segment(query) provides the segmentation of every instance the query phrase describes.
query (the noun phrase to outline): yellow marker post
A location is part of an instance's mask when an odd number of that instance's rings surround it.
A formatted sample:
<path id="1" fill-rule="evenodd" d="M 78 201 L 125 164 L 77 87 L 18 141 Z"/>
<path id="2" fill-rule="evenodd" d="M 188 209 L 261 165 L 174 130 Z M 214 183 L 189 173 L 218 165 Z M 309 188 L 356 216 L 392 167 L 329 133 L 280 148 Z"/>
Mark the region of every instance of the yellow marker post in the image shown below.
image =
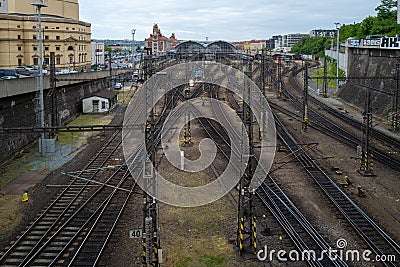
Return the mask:
<path id="1" fill-rule="evenodd" d="M 28 193 L 23 193 L 22 198 L 22 202 L 24 202 L 28 201 Z"/>

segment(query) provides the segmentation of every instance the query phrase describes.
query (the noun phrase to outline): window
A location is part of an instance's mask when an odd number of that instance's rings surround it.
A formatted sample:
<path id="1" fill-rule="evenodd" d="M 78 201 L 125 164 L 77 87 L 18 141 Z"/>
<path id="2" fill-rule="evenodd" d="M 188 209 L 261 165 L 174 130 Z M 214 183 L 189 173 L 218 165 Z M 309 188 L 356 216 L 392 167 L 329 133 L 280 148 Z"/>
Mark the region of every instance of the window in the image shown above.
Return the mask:
<path id="1" fill-rule="evenodd" d="M 49 40 L 49 36 L 47 34 L 45 37 L 45 40 Z"/>
<path id="2" fill-rule="evenodd" d="M 40 58 L 35 57 L 33 60 L 33 65 L 38 65 L 39 59 Z"/>
<path id="3" fill-rule="evenodd" d="M 22 26 L 18 25 L 17 24 L 17 28 L 20 28 Z"/>
<path id="4" fill-rule="evenodd" d="M 75 28 L 72 28 L 72 30 L 75 30 Z"/>
<path id="5" fill-rule="evenodd" d="M 69 56 L 70 65 L 71 64 L 73 64 L 73 56 Z"/>
<path id="6" fill-rule="evenodd" d="M 18 66 L 22 66 L 22 59 L 20 58 L 18 58 Z"/>
<path id="7" fill-rule="evenodd" d="M 22 51 L 22 47 L 20 46 L 18 46 L 18 51 Z"/>
<path id="8" fill-rule="evenodd" d="M 60 51 L 60 47 L 58 45 L 56 48 L 56 51 Z"/>
<path id="9" fill-rule="evenodd" d="M 49 47 L 47 45 L 45 48 L 45 51 L 49 51 Z"/>
<path id="10" fill-rule="evenodd" d="M 36 40 L 37 38 L 37 36 L 35 35 L 33 35 L 33 39 Z"/>
<path id="11" fill-rule="evenodd" d="M 104 101 L 100 102 L 102 103 L 102 109 L 105 109 L 106 107 L 106 102 Z"/>
<path id="12" fill-rule="evenodd" d="M 61 64 L 61 59 L 58 55 L 58 57 L 56 57 L 56 64 L 59 65 Z"/>
<path id="13" fill-rule="evenodd" d="M 45 29 L 48 29 L 48 26 L 45 26 Z"/>
<path id="14" fill-rule="evenodd" d="M 56 27 L 56 29 L 59 29 L 59 27 Z"/>
<path id="15" fill-rule="evenodd" d="M 33 49 L 35 51 L 39 50 L 38 49 L 37 46 L 34 46 Z"/>
<path id="16" fill-rule="evenodd" d="M 18 35 L 17 39 L 21 39 L 21 35 Z"/>
<path id="17" fill-rule="evenodd" d="M 60 36 L 56 36 L 56 40 L 60 40 Z"/>
<path id="18" fill-rule="evenodd" d="M 66 30 L 69 30 L 69 27 L 66 27 Z"/>

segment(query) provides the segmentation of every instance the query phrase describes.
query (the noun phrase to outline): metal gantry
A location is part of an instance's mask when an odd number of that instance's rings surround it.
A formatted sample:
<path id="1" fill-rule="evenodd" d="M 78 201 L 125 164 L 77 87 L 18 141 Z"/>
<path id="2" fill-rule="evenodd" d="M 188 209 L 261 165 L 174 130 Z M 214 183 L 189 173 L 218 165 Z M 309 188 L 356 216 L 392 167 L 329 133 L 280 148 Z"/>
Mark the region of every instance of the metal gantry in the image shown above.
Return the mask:
<path id="1" fill-rule="evenodd" d="M 277 74 L 278 72 L 278 97 L 281 98 L 282 96 L 283 91 L 283 87 L 282 70 L 282 64 L 280 58 L 278 61 Z"/>
<path id="2" fill-rule="evenodd" d="M 240 180 L 238 208 L 238 218 L 237 241 L 237 245 L 239 250 L 239 254 L 242 256 L 249 253 L 255 254 L 257 246 L 256 239 L 256 223 L 253 211 L 253 202 L 254 192 L 250 190 L 250 186 L 251 180 L 255 171 L 256 163 L 254 152 L 253 129 L 253 115 L 250 108 L 251 98 L 250 86 L 244 78 L 244 96 L 242 110 L 242 120 L 246 127 L 246 131 L 244 134 L 248 134 L 249 146 L 249 155 L 242 155 L 243 158 L 247 158 L 248 164 L 246 169 Z M 252 66 L 251 62 L 243 72 L 251 79 L 252 75 Z"/>
<path id="3" fill-rule="evenodd" d="M 307 130 L 308 126 L 309 119 L 308 116 L 308 85 L 309 87 L 308 80 L 308 64 L 309 63 L 305 62 L 304 69 L 304 75 L 303 80 L 304 84 L 303 93 L 303 119 L 302 130 L 305 131 Z"/>
<path id="4" fill-rule="evenodd" d="M 399 100 L 400 80 L 400 63 L 397 63 L 396 66 L 396 75 L 395 79 L 396 81 L 396 85 L 393 91 L 392 104 L 392 130 L 394 131 L 398 131 L 399 125 L 399 110 L 398 108 L 399 104 Z"/>
<path id="5" fill-rule="evenodd" d="M 323 89 L 322 93 L 323 97 L 327 98 L 328 96 L 328 87 L 327 70 L 327 59 L 328 58 L 324 57 L 323 74 Z M 318 80 L 317 83 L 318 85 Z"/>
<path id="6" fill-rule="evenodd" d="M 58 102 L 57 97 L 56 82 L 57 82 L 55 74 L 55 52 L 50 52 L 50 79 L 51 93 L 50 91 L 51 99 L 51 125 L 49 125 L 53 127 L 57 127 L 59 126 L 58 119 Z M 57 134 L 58 133 L 54 131 L 50 133 L 50 138 L 55 138 Z"/>
<path id="7" fill-rule="evenodd" d="M 156 162 L 156 144 L 154 110 L 152 107 L 153 97 L 154 92 L 149 92 L 151 97 L 146 96 L 146 111 L 150 104 L 151 108 L 149 117 L 149 127 L 146 127 L 146 139 L 149 143 L 150 149 L 145 161 L 143 173 L 144 177 L 143 186 L 143 223 L 142 230 L 144 234 L 142 239 L 143 251 L 143 266 L 160 266 L 159 257 L 160 247 L 158 225 L 158 206 L 156 196 L 156 175 L 154 170 Z M 145 80 L 149 79 L 153 74 L 151 54 L 145 56 L 143 69 L 144 69 Z M 152 196 L 147 192 L 152 192 L 153 196 Z"/>
<path id="8" fill-rule="evenodd" d="M 373 176 L 373 156 L 372 151 L 370 145 L 370 135 L 372 127 L 372 122 L 371 99 L 371 93 L 368 89 L 366 92 L 365 109 L 363 113 L 363 125 L 362 130 L 361 147 L 360 156 L 359 154 L 360 160 L 360 166 L 359 173 L 365 176 Z"/>

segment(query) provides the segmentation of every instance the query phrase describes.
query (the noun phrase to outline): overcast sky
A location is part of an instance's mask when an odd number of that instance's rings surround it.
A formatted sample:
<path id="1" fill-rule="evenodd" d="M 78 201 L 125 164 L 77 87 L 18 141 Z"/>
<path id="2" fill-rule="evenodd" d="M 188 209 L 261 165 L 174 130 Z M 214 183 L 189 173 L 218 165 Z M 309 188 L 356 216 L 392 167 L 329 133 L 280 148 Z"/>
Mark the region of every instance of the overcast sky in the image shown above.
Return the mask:
<path id="1" fill-rule="evenodd" d="M 235 0 L 200 0 L 196 1 L 186 0 L 141 1 L 135 0 L 80 0 L 80 20 L 92 23 L 92 39 L 132 39 L 131 29 L 136 28 L 135 40 L 144 40 L 151 33 L 153 24 L 158 23 L 162 34 L 169 37 L 173 31 L 179 40 L 203 40 L 207 37 L 211 40 L 218 40 L 235 41 L 257 39 L 266 39 L 274 35 L 292 33 L 308 33 L 314 29 L 333 29 L 335 21 L 346 24 L 360 21 L 370 15 L 376 15 L 375 8 L 380 4 L 381 0 Z"/>

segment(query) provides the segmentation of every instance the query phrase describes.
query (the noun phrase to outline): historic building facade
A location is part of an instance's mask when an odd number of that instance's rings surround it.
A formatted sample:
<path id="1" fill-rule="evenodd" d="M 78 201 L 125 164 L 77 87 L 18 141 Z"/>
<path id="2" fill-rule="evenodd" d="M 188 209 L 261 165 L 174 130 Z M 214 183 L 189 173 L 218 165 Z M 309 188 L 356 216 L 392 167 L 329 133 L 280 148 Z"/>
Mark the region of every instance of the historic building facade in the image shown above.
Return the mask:
<path id="1" fill-rule="evenodd" d="M 43 58 L 45 67 L 49 64 L 50 52 L 55 52 L 55 58 L 56 68 L 71 68 L 79 70 L 84 69 L 89 69 L 91 65 L 91 24 L 85 22 L 79 21 L 79 5 L 78 0 L 52 0 L 48 2 L 48 7 L 41 8 L 42 18 Z M 30 4 L 31 0 L 0 0 L 0 69 L 11 69 L 23 65 L 39 65 L 39 50 L 37 19 L 35 15 L 36 11 L 34 7 Z"/>
<path id="2" fill-rule="evenodd" d="M 150 50 L 152 54 L 152 55 L 157 56 L 165 55 L 167 52 L 173 50 L 178 43 L 179 45 L 179 41 L 176 38 L 174 33 L 173 32 L 170 38 L 163 36 L 157 24 L 153 24 L 153 32 L 149 37 L 145 39 L 145 49 Z"/>

